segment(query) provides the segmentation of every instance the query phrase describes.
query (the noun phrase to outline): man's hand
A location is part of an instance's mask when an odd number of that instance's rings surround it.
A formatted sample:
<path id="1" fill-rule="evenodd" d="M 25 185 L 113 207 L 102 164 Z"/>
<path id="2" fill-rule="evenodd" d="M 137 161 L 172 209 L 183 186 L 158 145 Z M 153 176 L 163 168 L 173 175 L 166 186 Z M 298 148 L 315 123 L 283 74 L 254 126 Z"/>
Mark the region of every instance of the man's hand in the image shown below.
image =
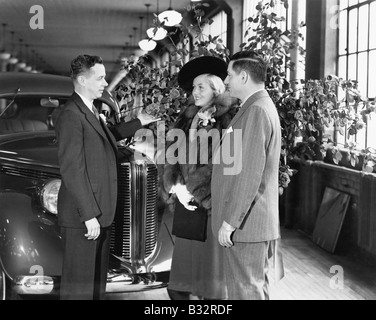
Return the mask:
<path id="1" fill-rule="evenodd" d="M 184 185 L 178 184 L 173 187 L 173 194 L 174 192 L 177 196 L 180 202 L 187 210 L 192 211 L 194 211 L 198 208 L 195 206 L 193 206 L 189 204 L 194 198 L 192 194 L 188 191 L 186 186 Z"/>
<path id="2" fill-rule="evenodd" d="M 145 126 L 151 123 L 161 120 L 161 118 L 155 118 L 152 116 L 146 113 L 142 112 L 140 112 L 137 117 L 140 121 L 142 126 Z"/>
<path id="3" fill-rule="evenodd" d="M 97 219 L 95 218 L 92 219 L 87 221 L 85 221 L 86 229 L 87 227 L 87 233 L 85 234 L 85 238 L 86 236 L 88 240 L 95 240 L 99 237 L 100 233 L 100 225 Z"/>
<path id="4" fill-rule="evenodd" d="M 225 221 L 223 221 L 223 223 L 220 229 L 218 234 L 218 238 L 220 245 L 227 248 L 231 248 L 234 245 L 232 241 L 231 242 L 231 237 L 233 233 L 236 229 L 230 225 Z"/>

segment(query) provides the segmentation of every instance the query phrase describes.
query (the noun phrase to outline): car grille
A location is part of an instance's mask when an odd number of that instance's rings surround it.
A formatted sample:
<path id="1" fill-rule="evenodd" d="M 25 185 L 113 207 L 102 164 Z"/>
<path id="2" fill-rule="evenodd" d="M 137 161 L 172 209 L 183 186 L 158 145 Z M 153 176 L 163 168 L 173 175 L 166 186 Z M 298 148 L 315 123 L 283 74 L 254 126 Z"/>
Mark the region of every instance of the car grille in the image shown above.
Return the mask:
<path id="1" fill-rule="evenodd" d="M 51 173 L 38 170 L 36 170 L 28 168 L 22 168 L 22 167 L 3 164 L 3 165 L 0 166 L 0 172 L 9 175 L 18 176 L 18 177 L 34 179 L 43 180 L 54 178 L 56 178 L 60 179 L 60 175 L 55 173 Z"/>
<path id="2" fill-rule="evenodd" d="M 158 171 L 156 166 L 150 163 L 134 161 L 130 163 L 119 164 L 119 183 L 117 211 L 112 229 L 111 242 L 111 249 L 112 253 L 125 259 L 130 265 L 138 270 L 143 267 L 147 266 L 147 261 L 150 260 L 155 252 L 157 242 L 158 230 L 158 213 L 157 209 L 158 189 Z"/>

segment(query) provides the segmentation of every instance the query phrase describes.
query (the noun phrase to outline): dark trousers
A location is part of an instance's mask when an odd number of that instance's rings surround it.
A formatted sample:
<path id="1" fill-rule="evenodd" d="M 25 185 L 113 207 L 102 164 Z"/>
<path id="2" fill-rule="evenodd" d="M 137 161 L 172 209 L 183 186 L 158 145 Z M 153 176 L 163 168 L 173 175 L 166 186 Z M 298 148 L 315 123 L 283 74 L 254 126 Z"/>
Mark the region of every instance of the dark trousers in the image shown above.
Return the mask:
<path id="1" fill-rule="evenodd" d="M 86 229 L 62 228 L 61 230 L 64 249 L 63 260 L 63 266 L 60 290 L 60 300 L 104 300 L 106 287 L 108 266 L 109 262 L 111 228 L 107 228 L 101 229 L 101 234 L 97 240 L 89 240 L 84 236 Z"/>

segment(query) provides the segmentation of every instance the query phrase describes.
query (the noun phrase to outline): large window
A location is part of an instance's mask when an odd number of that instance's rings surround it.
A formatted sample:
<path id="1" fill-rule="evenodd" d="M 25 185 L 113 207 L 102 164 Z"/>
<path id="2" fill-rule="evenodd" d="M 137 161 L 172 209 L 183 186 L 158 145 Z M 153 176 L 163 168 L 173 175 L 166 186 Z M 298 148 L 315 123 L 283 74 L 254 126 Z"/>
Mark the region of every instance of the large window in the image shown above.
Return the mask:
<path id="1" fill-rule="evenodd" d="M 218 36 L 223 42 L 223 46 L 227 46 L 227 14 L 223 11 L 221 11 L 213 17 L 212 18 L 212 23 L 210 24 L 205 24 L 203 27 L 203 34 L 207 36 L 210 35 L 214 38 Z"/>
<path id="2" fill-rule="evenodd" d="M 376 98 L 376 0 L 339 0 L 339 42 L 338 65 L 338 74 L 340 78 L 358 81 L 358 88 L 362 95 L 369 98 Z M 345 144 L 350 141 L 356 142 L 359 149 L 363 149 L 367 147 L 376 148 L 376 119 L 373 114 L 373 118 L 369 118 L 366 124 L 366 129 L 362 131 L 355 136 L 349 137 L 346 135 L 338 137 L 338 142 Z"/>

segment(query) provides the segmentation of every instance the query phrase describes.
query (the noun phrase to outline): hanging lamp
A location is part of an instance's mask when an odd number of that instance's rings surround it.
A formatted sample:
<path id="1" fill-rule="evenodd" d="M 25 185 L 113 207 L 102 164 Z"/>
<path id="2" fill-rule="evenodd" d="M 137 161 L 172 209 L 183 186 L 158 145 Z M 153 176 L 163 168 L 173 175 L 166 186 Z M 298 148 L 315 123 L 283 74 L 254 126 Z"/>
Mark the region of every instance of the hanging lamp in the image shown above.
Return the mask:
<path id="1" fill-rule="evenodd" d="M 157 43 L 153 40 L 149 38 L 141 40 L 139 43 L 138 42 L 140 48 L 144 51 L 148 52 L 154 50 L 156 47 Z M 142 21 L 143 17 L 140 17 L 140 21 L 141 25 L 140 32 L 142 31 Z M 151 4 L 145 4 L 145 5 L 147 8 L 147 12 L 148 14 L 148 9 L 150 5 Z M 148 21 L 148 17 L 147 15 L 147 19 Z"/>
<path id="2" fill-rule="evenodd" d="M 26 64 L 23 60 L 22 62 L 23 56 L 23 52 L 22 54 L 23 48 L 23 43 L 22 45 L 23 39 L 19 39 L 20 45 L 20 57 L 19 61 L 16 66 L 20 69 L 24 69 L 26 66 Z"/>
<path id="3" fill-rule="evenodd" d="M 24 71 L 26 72 L 30 72 L 32 71 L 32 67 L 28 64 L 26 64 L 25 68 L 24 66 Z M 24 59 L 28 60 L 29 58 L 29 45 L 27 44 L 25 45 L 26 49 L 26 58 Z"/>
<path id="4" fill-rule="evenodd" d="M 0 59 L 3 60 L 7 60 L 11 57 L 11 53 L 7 52 L 5 46 L 5 42 L 6 28 L 7 24 L 5 23 L 2 24 L 3 28 L 3 47 L 1 51 L 0 52 Z"/>
<path id="5" fill-rule="evenodd" d="M 164 25 L 170 27 L 174 26 L 178 24 L 182 21 L 182 15 L 178 12 L 172 9 L 171 0 L 170 0 L 170 4 L 169 8 L 165 11 L 159 14 L 158 17 L 161 23 L 164 23 Z"/>
<path id="6" fill-rule="evenodd" d="M 153 40 L 158 41 L 163 40 L 167 35 L 167 30 L 162 27 L 159 26 L 148 28 L 146 32 L 149 38 Z M 156 14 L 158 17 L 159 13 L 159 0 L 157 0 L 157 12 Z"/>
<path id="7" fill-rule="evenodd" d="M 8 61 L 8 63 L 14 65 L 18 62 L 18 58 L 14 55 L 14 33 L 16 32 L 12 31 L 11 32 L 11 56 Z"/>

